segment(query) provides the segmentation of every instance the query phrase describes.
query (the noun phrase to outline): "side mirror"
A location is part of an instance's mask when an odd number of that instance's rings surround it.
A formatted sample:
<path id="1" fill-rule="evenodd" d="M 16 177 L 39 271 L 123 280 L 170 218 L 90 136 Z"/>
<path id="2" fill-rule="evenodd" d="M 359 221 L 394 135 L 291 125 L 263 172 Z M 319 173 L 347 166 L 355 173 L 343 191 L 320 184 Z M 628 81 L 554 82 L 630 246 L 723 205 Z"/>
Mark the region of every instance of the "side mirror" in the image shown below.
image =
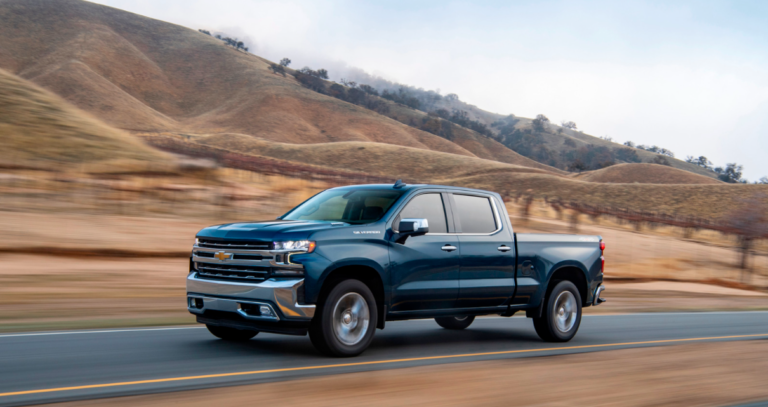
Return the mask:
<path id="1" fill-rule="evenodd" d="M 402 219 L 399 223 L 398 228 L 400 235 L 413 236 L 423 235 L 429 232 L 428 221 L 429 220 L 421 218 L 423 219 Z"/>

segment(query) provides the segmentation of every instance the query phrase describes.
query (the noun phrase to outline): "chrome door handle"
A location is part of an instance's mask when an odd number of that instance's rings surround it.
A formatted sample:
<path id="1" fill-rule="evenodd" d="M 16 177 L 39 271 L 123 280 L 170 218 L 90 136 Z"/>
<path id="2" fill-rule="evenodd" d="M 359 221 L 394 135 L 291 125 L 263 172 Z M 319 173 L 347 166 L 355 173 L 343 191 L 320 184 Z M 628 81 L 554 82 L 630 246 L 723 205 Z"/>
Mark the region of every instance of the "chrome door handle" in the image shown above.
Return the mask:
<path id="1" fill-rule="evenodd" d="M 513 248 L 506 246 L 501 246 L 497 248 L 497 249 L 502 252 L 507 252 L 511 250 Z"/>
<path id="2" fill-rule="evenodd" d="M 441 249 L 444 251 L 450 252 L 456 250 L 457 248 L 456 246 L 445 244 Z"/>

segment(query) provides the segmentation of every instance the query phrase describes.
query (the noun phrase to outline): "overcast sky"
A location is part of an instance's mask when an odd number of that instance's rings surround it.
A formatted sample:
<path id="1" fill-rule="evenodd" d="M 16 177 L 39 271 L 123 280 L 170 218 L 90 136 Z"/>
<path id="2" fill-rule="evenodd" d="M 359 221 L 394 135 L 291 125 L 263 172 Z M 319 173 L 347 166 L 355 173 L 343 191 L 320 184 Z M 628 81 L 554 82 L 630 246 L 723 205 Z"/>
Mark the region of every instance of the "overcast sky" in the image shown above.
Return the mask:
<path id="1" fill-rule="evenodd" d="M 654 144 L 671 150 L 679 157 L 706 155 L 718 166 L 733 161 L 745 165 L 745 175 L 751 182 L 768 174 L 768 1 L 565 1 L 396 1 L 366 2 L 362 1 L 154 0 L 98 0 L 103 4 L 193 28 L 225 32 L 244 39 L 254 53 L 276 61 L 285 56 L 293 60 L 292 68 L 306 66 L 340 70 L 344 65 L 359 68 L 393 81 L 459 95 L 461 99 L 488 111 L 530 117 L 543 113 L 553 121 L 572 120 L 586 133 L 641 144 Z"/>

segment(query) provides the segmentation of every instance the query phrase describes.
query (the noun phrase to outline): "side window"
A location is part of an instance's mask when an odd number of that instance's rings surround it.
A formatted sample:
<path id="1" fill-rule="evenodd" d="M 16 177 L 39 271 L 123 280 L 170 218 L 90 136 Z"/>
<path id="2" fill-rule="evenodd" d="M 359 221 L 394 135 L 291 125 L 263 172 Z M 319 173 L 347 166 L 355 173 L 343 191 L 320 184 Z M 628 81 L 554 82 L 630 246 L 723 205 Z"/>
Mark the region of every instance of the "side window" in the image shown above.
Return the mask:
<path id="1" fill-rule="evenodd" d="M 491 204 L 489 199 L 485 197 L 481 197 L 455 194 L 453 195 L 456 206 L 454 209 L 458 216 L 462 233 L 491 233 L 497 229 L 496 223 Z"/>
<path id="2" fill-rule="evenodd" d="M 441 195 L 438 192 L 419 195 L 411 200 L 399 215 L 394 226 L 396 228 L 400 220 L 411 218 L 427 218 L 430 233 L 447 233 L 447 224 L 445 211 Z"/>

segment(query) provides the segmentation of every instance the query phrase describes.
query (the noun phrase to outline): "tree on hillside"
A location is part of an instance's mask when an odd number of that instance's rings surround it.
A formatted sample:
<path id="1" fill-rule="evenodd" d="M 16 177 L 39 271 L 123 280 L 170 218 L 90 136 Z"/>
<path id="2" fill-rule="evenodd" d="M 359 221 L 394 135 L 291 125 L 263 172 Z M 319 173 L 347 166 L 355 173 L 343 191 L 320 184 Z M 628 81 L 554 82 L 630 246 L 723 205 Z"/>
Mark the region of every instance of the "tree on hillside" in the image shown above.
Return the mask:
<path id="1" fill-rule="evenodd" d="M 208 30 L 200 29 L 198 31 L 209 36 L 211 36 L 211 34 Z"/>
<path id="2" fill-rule="evenodd" d="M 355 88 L 357 87 L 357 83 L 354 81 L 349 81 L 343 78 L 339 81 L 344 85 L 351 88 Z"/>
<path id="3" fill-rule="evenodd" d="M 378 96 L 379 96 L 379 92 L 376 89 L 369 85 L 365 84 L 361 84 L 360 86 L 359 84 L 359 89 L 363 90 L 365 92 L 371 95 Z"/>
<path id="4" fill-rule="evenodd" d="M 651 146 L 639 145 L 636 148 L 652 152 L 658 154 L 664 155 L 673 158 L 675 156 L 673 152 L 664 148 L 659 147 L 655 145 Z"/>
<path id="5" fill-rule="evenodd" d="M 632 163 L 638 163 L 642 161 L 636 153 L 635 149 L 629 148 L 618 148 L 614 149 L 614 153 L 617 159 L 625 162 Z"/>
<path id="6" fill-rule="evenodd" d="M 571 121 L 562 121 L 561 124 L 562 127 L 565 128 L 573 130 L 577 130 L 577 126 L 575 122 Z"/>
<path id="7" fill-rule="evenodd" d="M 757 180 L 756 183 L 763 184 L 768 184 L 768 176 L 764 176 L 760 178 L 758 182 Z"/>
<path id="8" fill-rule="evenodd" d="M 574 150 L 567 151 L 562 153 L 563 159 L 570 162 L 567 167 L 571 171 L 595 170 L 607 167 L 615 164 L 614 155 L 612 150 L 605 146 L 598 146 L 590 144 Z"/>
<path id="9" fill-rule="evenodd" d="M 699 166 L 706 169 L 712 169 L 712 162 L 707 159 L 707 157 L 703 156 L 696 157 L 690 156 L 688 156 L 685 161 L 692 164 Z"/>
<path id="10" fill-rule="evenodd" d="M 654 157 L 654 158 L 650 163 L 668 166 L 671 166 L 671 164 L 666 157 L 659 155 L 658 155 Z"/>
<path id="11" fill-rule="evenodd" d="M 285 77 L 286 76 L 286 72 L 284 67 L 285 66 L 276 64 L 272 63 L 274 64 L 270 64 L 269 69 L 275 74 L 280 74 Z"/>
<path id="12" fill-rule="evenodd" d="M 532 122 L 532 128 L 535 132 L 540 133 L 544 131 L 545 129 L 546 124 L 550 122 L 548 118 L 544 115 L 542 114 L 538 114 L 534 120 Z"/>
<path id="13" fill-rule="evenodd" d="M 459 101 L 459 97 L 457 94 L 453 93 L 452 93 L 445 96 L 445 99 L 450 102 L 455 102 Z"/>
<path id="14" fill-rule="evenodd" d="M 635 148 L 635 146 L 634 142 L 630 141 L 627 141 L 623 143 L 623 145 L 633 148 Z"/>
<path id="15" fill-rule="evenodd" d="M 308 67 L 305 67 L 301 69 L 300 68 L 299 72 L 306 75 L 316 78 L 321 79 L 326 79 L 326 81 L 329 77 L 328 75 L 328 71 L 324 69 L 314 70 Z"/>
<path id="16" fill-rule="evenodd" d="M 729 183 L 743 183 L 747 180 L 742 180 L 742 176 L 743 166 L 735 163 L 728 163 L 725 168 L 721 167 L 714 168 L 714 171 L 718 174 L 718 178 L 722 181 Z"/>
<path id="17" fill-rule="evenodd" d="M 283 66 L 284 67 L 288 67 L 292 61 L 288 58 L 284 58 L 280 60 L 279 65 Z"/>

